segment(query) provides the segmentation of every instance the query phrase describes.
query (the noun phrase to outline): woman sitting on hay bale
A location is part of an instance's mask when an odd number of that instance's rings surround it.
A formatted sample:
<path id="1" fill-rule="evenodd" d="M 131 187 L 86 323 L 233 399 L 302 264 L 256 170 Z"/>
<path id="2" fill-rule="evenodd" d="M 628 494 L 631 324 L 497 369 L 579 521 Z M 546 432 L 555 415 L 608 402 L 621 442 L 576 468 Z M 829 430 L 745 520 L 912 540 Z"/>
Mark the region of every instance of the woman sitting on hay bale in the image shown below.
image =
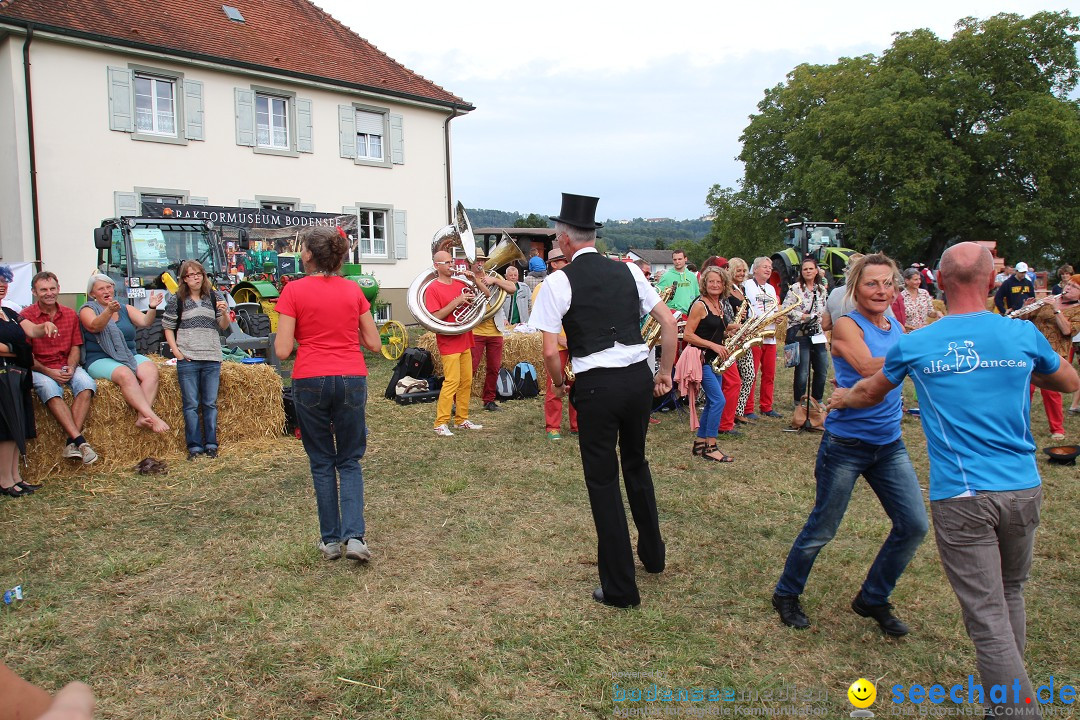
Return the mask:
<path id="1" fill-rule="evenodd" d="M 275 350 L 282 361 L 293 353 L 294 339 L 300 343 L 292 372 L 294 400 L 302 442 L 307 453 L 315 491 L 321 537 L 318 547 L 329 561 L 344 555 L 351 560 L 366 561 L 372 556 L 365 542 L 363 479 L 360 461 L 366 451 L 366 366 L 360 345 L 376 353 L 381 352 L 381 340 L 368 303 L 359 285 L 337 275 L 350 248 L 344 232 L 336 228 L 316 227 L 301 231 L 301 259 L 308 276 L 287 283 L 275 307 L 279 314 Z"/>
<path id="2" fill-rule="evenodd" d="M 150 326 L 164 297 L 162 292 L 150 293 L 149 310 L 144 313 L 131 305 L 121 305 L 115 298 L 115 281 L 105 274 L 93 274 L 88 281 L 87 294 L 89 299 L 79 310 L 85 346 L 85 368 L 92 378 L 112 381 L 119 387 L 127 404 L 138 412 L 137 427 L 148 428 L 162 434 L 171 428 L 151 409 L 158 389 L 159 377 L 158 367 L 148 358 L 134 353 L 136 328 Z"/>

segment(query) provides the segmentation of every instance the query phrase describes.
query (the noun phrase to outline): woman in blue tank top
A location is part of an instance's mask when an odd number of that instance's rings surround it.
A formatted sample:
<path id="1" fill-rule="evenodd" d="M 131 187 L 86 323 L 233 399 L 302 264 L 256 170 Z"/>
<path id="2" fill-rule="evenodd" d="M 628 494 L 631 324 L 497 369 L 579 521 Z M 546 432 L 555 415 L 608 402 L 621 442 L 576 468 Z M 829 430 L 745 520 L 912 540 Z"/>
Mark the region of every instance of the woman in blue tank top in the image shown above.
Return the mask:
<path id="1" fill-rule="evenodd" d="M 918 482 L 901 435 L 901 391 L 898 386 L 879 404 L 871 408 L 838 410 L 828 415 L 816 462 L 815 477 L 817 490 L 815 506 L 792 547 L 774 593 L 773 604 L 784 624 L 801 629 L 810 625 L 799 601 L 818 552 L 832 539 L 844 515 L 859 475 L 865 478 L 892 522 L 892 528 L 850 607 L 858 615 L 875 619 L 886 634 L 899 637 L 909 632 L 908 626 L 894 615 L 888 598 L 929 528 L 927 514 Z M 849 270 L 847 295 L 854 300 L 856 309 L 837 320 L 833 328 L 832 349 L 837 386 L 850 387 L 864 377 L 869 377 L 882 368 L 886 353 L 902 336 L 902 327 L 884 314 L 897 295 L 899 273 L 894 262 L 883 254 L 872 254 L 856 260 Z"/>

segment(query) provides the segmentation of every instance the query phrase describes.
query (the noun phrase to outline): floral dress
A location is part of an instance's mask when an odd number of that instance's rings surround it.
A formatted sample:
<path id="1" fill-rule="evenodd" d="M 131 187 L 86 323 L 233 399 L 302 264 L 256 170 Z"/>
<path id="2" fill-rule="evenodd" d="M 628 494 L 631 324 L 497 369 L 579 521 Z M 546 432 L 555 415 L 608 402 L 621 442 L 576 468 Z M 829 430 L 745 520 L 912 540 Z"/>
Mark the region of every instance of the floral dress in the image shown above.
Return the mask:
<path id="1" fill-rule="evenodd" d="M 924 327 L 927 323 L 927 317 L 934 309 L 932 299 L 926 290 L 919 288 L 914 299 L 906 288 L 902 293 L 906 318 L 906 327 L 912 330 Z"/>

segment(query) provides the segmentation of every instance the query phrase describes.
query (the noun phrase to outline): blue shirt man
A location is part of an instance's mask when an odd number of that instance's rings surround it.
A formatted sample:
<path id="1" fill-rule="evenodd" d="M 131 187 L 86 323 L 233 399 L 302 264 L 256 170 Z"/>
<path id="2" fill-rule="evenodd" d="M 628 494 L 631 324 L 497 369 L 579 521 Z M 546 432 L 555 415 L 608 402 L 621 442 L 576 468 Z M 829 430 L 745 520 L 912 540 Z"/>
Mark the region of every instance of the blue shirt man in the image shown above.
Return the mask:
<path id="1" fill-rule="evenodd" d="M 992 714 L 1042 718 L 1023 661 L 1026 632 L 1023 586 L 1030 570 L 1042 496 L 1029 420 L 1029 382 L 1051 391 L 1074 392 L 1080 389 L 1080 379 L 1073 367 L 1061 362 L 1044 337 L 1032 325 L 986 313 L 984 296 L 993 282 L 993 260 L 988 250 L 974 243 L 961 243 L 944 252 L 938 283 L 947 296 L 948 317 L 905 337 L 889 352 L 882 370 L 848 390 L 838 389 L 830 399 L 829 408 L 868 407 L 878 402 L 906 377 L 911 377 L 919 390 L 921 419 L 930 457 L 930 497 L 936 539 L 944 570 L 963 610 L 964 624 L 975 646 L 976 660 L 985 694 L 980 703 L 992 707 Z M 1010 689 L 1004 696 L 990 692 L 997 684 Z M 1011 690 L 1019 682 L 1019 694 Z"/>

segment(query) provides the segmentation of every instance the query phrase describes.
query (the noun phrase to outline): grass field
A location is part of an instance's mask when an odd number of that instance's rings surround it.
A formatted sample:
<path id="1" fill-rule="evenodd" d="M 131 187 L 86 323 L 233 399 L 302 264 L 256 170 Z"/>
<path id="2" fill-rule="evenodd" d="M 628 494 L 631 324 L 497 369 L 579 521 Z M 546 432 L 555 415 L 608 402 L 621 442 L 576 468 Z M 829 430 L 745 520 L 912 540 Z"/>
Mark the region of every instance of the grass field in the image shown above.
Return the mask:
<path id="1" fill-rule="evenodd" d="M 473 410 L 484 431 L 438 439 L 431 431 L 435 405 L 399 406 L 382 398 L 392 363 L 372 360 L 368 412 L 370 443 L 364 463 L 370 565 L 323 561 L 315 546 L 319 531 L 306 457 L 298 440 L 286 437 L 258 447 L 224 447 L 219 460 L 175 464 L 166 476 L 90 473 L 54 479 L 34 497 L 0 502 L 0 584 L 23 584 L 26 600 L 0 610 L 1 658 L 20 674 L 52 691 L 77 678 L 94 686 L 102 718 L 600 718 L 629 707 L 708 712 L 721 708 L 781 709 L 780 688 L 814 694 L 809 704 L 828 717 L 847 717 L 846 687 L 861 676 L 878 684 L 877 716 L 888 714 L 890 685 L 966 682 L 975 660 L 930 536 L 901 580 L 893 600 L 914 631 L 904 640 L 887 639 L 848 606 L 888 529 L 884 513 L 866 484 L 860 484 L 838 536 L 819 557 L 803 601 L 814 627 L 802 633 L 781 626 L 768 600 L 788 549 L 814 500 L 812 470 L 818 437 L 780 432 L 781 421 L 761 422 L 744 437 L 721 445 L 738 459 L 727 466 L 691 458 L 687 416 L 667 412 L 650 430 L 649 451 L 668 551 L 668 568 L 661 576 L 639 574 L 643 605 L 623 612 L 595 604 L 595 536 L 581 475 L 576 438 L 545 440 L 540 399 L 508 402 L 499 414 Z M 1028 668 L 1037 687 L 1054 676 L 1057 686 L 1080 682 L 1078 470 L 1040 462 L 1047 491 L 1028 598 Z M 735 702 L 626 703 L 612 695 L 654 684 L 662 688 L 731 689 Z M 921 481 L 927 478 L 926 448 L 916 420 L 904 420 L 905 435 Z M 1039 446 L 1049 444 L 1045 417 L 1036 399 L 1034 425 Z M 776 386 L 785 411 L 792 377 L 782 370 Z M 1080 435 L 1080 418 L 1067 417 L 1070 438 Z"/>

